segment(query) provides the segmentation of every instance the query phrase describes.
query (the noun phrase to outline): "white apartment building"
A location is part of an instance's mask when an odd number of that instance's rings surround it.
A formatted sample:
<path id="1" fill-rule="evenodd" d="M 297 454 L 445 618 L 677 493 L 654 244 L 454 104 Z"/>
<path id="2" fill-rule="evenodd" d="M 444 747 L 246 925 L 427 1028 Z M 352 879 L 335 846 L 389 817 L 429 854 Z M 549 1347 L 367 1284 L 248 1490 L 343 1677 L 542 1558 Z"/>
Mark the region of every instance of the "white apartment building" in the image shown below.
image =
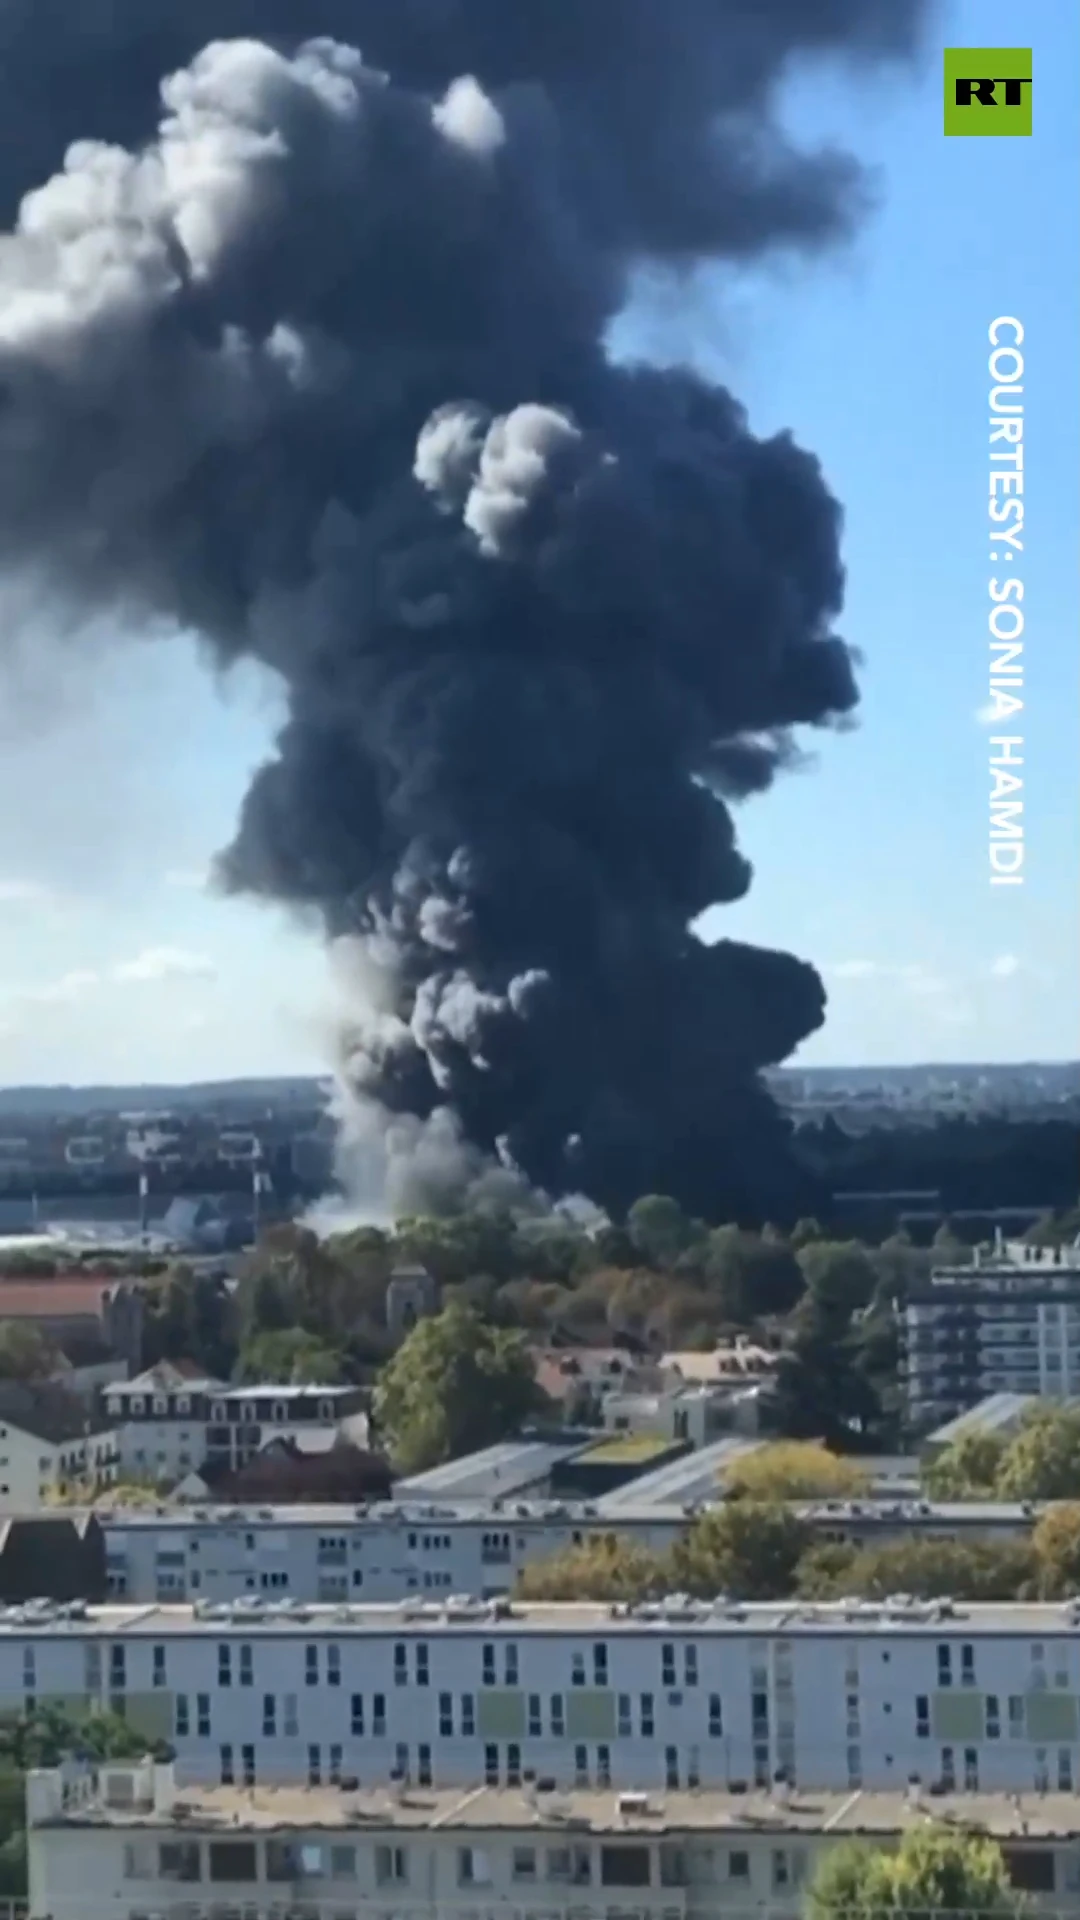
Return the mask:
<path id="1" fill-rule="evenodd" d="M 419 1787 L 518 1786 L 529 1771 L 566 1789 L 709 1790 L 766 1786 L 780 1774 L 801 1790 L 900 1790 L 915 1775 L 932 1791 L 1074 1791 L 1080 1772 L 1080 1612 L 1076 1606 L 699 1604 L 676 1600 L 637 1608 L 457 1602 L 326 1608 L 252 1602 L 196 1608 L 29 1604 L 0 1610 L 0 1713 L 57 1700 L 119 1711 L 150 1740 L 171 1740 L 181 1779 L 228 1784 L 383 1782 L 395 1775 Z"/>
<path id="2" fill-rule="evenodd" d="M 365 1394 L 355 1387 L 274 1384 L 233 1388 L 193 1369 L 163 1362 L 128 1381 L 114 1383 L 108 1390 L 105 1403 L 108 1417 L 116 1426 L 121 1473 L 171 1484 L 206 1465 L 234 1472 L 247 1464 L 271 1438 L 304 1437 L 316 1431 L 336 1433 L 345 1419 L 360 1412 Z"/>
<path id="3" fill-rule="evenodd" d="M 29 1774 L 27 1796 L 29 1911 L 34 1920 L 150 1920 L 150 1915 L 183 1915 L 183 1920 L 301 1915 L 308 1920 L 460 1920 L 716 1920 L 797 1920 L 819 1861 L 833 1845 L 854 1839 L 888 1848 L 933 1816 L 958 1822 L 998 1841 L 1012 1882 L 1034 1899 L 1031 1906 L 1067 1916 L 1080 1912 L 1080 1809 L 1071 1796 L 955 1795 L 931 1803 L 913 1793 L 677 1792 L 550 1791 L 543 1780 L 508 1789 L 418 1789 L 262 1787 L 179 1789 L 173 1768 L 148 1762 L 89 1769 L 72 1764 Z"/>
<path id="4" fill-rule="evenodd" d="M 114 1433 L 89 1419 L 82 1404 L 72 1396 L 50 1384 L 12 1382 L 0 1382 L 0 1517 L 38 1513 L 64 1490 L 80 1484 L 104 1487 L 115 1481 L 117 1460 Z"/>
<path id="5" fill-rule="evenodd" d="M 911 1289 L 903 1309 L 903 1365 L 909 1421 L 919 1431 L 962 1413 L 993 1394 L 1014 1393 L 1059 1400 L 1080 1396 L 1080 1254 L 1077 1249 L 1007 1243 L 989 1259 L 977 1257 L 974 1265 L 934 1270 L 928 1284 Z"/>
<path id="6" fill-rule="evenodd" d="M 110 1595 L 130 1601 L 232 1600 L 249 1594 L 286 1596 L 302 1602 L 387 1601 L 471 1593 L 487 1599 L 510 1593 L 523 1567 L 613 1530 L 653 1549 L 666 1550 L 689 1523 L 682 1506 L 632 1508 L 606 1521 L 594 1505 L 548 1501 L 444 1504 L 386 1501 L 355 1509 L 340 1505 L 264 1508 L 209 1507 L 112 1510 L 100 1515 L 106 1538 Z"/>

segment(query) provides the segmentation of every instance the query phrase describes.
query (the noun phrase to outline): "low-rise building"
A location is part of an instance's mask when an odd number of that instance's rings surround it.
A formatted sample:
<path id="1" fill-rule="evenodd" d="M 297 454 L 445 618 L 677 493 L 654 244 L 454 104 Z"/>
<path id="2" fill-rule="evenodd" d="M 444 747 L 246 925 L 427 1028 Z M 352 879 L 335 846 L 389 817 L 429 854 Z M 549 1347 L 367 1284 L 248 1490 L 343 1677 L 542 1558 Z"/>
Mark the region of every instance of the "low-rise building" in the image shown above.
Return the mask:
<path id="1" fill-rule="evenodd" d="M 733 1919 L 799 1920 L 808 1885 L 827 1850 L 852 1839 L 888 1849 L 935 1818 L 997 1841 L 1013 1884 L 1046 1909 L 1066 1917 L 1080 1912 L 1080 1809 L 1074 1797 L 960 1794 L 929 1801 L 919 1793 L 795 1793 L 780 1785 L 765 1793 L 619 1792 L 604 1787 L 560 1793 L 540 1779 L 509 1788 L 448 1789 L 364 1786 L 343 1776 L 320 1785 L 267 1787 L 245 1778 L 246 1760 L 238 1754 L 233 1784 L 185 1790 L 169 1765 L 118 1763 L 95 1768 L 74 1764 L 30 1773 L 26 1787 L 31 1920 L 98 1920 L 105 1912 L 130 1918 L 183 1912 L 184 1920 L 211 1920 L 218 1915 L 300 1915 L 309 1920 L 381 1920 L 390 1912 L 408 1920 L 483 1920 L 513 1913 L 562 1920 L 713 1920 L 719 1911 Z"/>
<path id="2" fill-rule="evenodd" d="M 139 1290 L 124 1279 L 77 1271 L 47 1276 L 11 1276 L 0 1271 L 0 1320 L 14 1321 L 37 1328 L 49 1343 L 65 1353 L 69 1342 L 90 1343 L 102 1356 L 117 1355 L 135 1370 L 141 1363 L 143 1304 Z"/>
<path id="3" fill-rule="evenodd" d="M 65 1491 L 76 1488 L 99 1490 L 116 1480 L 118 1460 L 115 1435 L 102 1421 L 92 1420 L 83 1404 L 61 1388 L 48 1383 L 30 1383 L 0 1380 L 0 1515 L 25 1515 L 37 1513 Z"/>
<path id="4" fill-rule="evenodd" d="M 365 1406 L 366 1393 L 355 1386 L 274 1384 L 236 1387 L 217 1381 L 189 1363 L 162 1362 L 132 1379 L 109 1387 L 105 1403 L 110 1420 L 117 1425 L 122 1471 L 168 1484 L 204 1467 L 233 1474 L 249 1464 L 271 1438 L 297 1437 L 319 1431 L 333 1435 Z"/>

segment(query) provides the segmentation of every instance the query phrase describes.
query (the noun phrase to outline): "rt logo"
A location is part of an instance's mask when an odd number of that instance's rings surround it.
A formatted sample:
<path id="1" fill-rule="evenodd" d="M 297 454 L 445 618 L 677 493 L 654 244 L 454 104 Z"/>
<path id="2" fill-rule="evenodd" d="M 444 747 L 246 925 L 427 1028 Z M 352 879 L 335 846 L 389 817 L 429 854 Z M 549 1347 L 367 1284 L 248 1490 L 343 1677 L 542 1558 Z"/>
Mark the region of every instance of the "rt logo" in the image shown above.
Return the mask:
<path id="1" fill-rule="evenodd" d="M 944 53 L 944 135 L 1003 136 L 1032 135 L 1032 49 L 1000 48 L 945 48 Z"/>

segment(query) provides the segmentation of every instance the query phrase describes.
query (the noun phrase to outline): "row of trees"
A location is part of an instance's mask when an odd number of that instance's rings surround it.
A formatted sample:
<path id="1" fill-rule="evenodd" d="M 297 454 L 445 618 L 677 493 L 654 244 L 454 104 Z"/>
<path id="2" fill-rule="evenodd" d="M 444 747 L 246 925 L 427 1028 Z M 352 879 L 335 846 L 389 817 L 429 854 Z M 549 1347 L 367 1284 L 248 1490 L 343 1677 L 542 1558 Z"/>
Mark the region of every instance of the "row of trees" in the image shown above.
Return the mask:
<path id="1" fill-rule="evenodd" d="M 941 1597 L 970 1601 L 1059 1600 L 1080 1593 L 1080 1502 L 1049 1508 L 1026 1538 L 964 1543 L 912 1534 L 877 1546 L 823 1541 L 819 1532 L 783 1504 L 745 1500 L 729 1501 L 700 1515 L 667 1552 L 657 1552 L 616 1534 L 604 1534 L 524 1568 L 518 1580 L 520 1597 L 537 1601 L 635 1602 L 676 1592 L 708 1600 L 722 1594 L 738 1600 L 802 1599 L 824 1601 L 852 1598 L 880 1601 L 899 1594 L 926 1599 Z"/>
<path id="2" fill-rule="evenodd" d="M 974 1425 L 963 1431 L 922 1469 L 925 1488 L 932 1498 L 945 1501 L 995 1500 L 1014 1501 L 1067 1500 L 1080 1497 L 1080 1410 L 1036 1402 L 1010 1436 Z"/>

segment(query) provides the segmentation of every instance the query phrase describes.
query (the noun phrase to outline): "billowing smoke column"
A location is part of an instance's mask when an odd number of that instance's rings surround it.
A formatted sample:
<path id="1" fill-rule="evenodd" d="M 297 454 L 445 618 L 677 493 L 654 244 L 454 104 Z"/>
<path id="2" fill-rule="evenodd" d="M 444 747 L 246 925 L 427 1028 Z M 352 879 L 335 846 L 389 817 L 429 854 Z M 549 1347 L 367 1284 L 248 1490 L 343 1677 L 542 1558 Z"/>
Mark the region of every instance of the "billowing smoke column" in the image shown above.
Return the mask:
<path id="1" fill-rule="evenodd" d="M 470 1156 L 492 1154 L 554 1193 L 580 1189 L 608 1205 L 661 1189 L 712 1215 L 784 1212 L 795 1197 L 786 1132 L 758 1077 L 821 1023 L 825 998 L 816 972 L 789 956 L 694 938 L 694 917 L 748 886 L 726 801 L 768 787 L 800 724 L 827 725 L 856 703 L 850 655 L 831 629 L 842 597 L 837 510 L 814 460 L 785 437 L 755 440 L 731 395 L 687 371 L 611 364 L 603 343 L 638 266 L 675 270 L 829 242 L 862 211 L 862 180 L 844 156 L 791 152 L 772 120 L 775 87 L 803 53 L 903 54 L 919 24 L 920 0 L 213 0 L 0 0 L 0 212 L 12 231 L 0 240 L 0 566 L 33 570 L 68 621 L 108 614 L 134 629 L 195 627 L 223 663 L 250 654 L 284 677 L 289 716 L 220 865 L 226 886 L 319 911 L 329 937 L 351 936 L 376 984 L 350 1042 L 350 1084 L 396 1136 L 451 1135 Z"/>

